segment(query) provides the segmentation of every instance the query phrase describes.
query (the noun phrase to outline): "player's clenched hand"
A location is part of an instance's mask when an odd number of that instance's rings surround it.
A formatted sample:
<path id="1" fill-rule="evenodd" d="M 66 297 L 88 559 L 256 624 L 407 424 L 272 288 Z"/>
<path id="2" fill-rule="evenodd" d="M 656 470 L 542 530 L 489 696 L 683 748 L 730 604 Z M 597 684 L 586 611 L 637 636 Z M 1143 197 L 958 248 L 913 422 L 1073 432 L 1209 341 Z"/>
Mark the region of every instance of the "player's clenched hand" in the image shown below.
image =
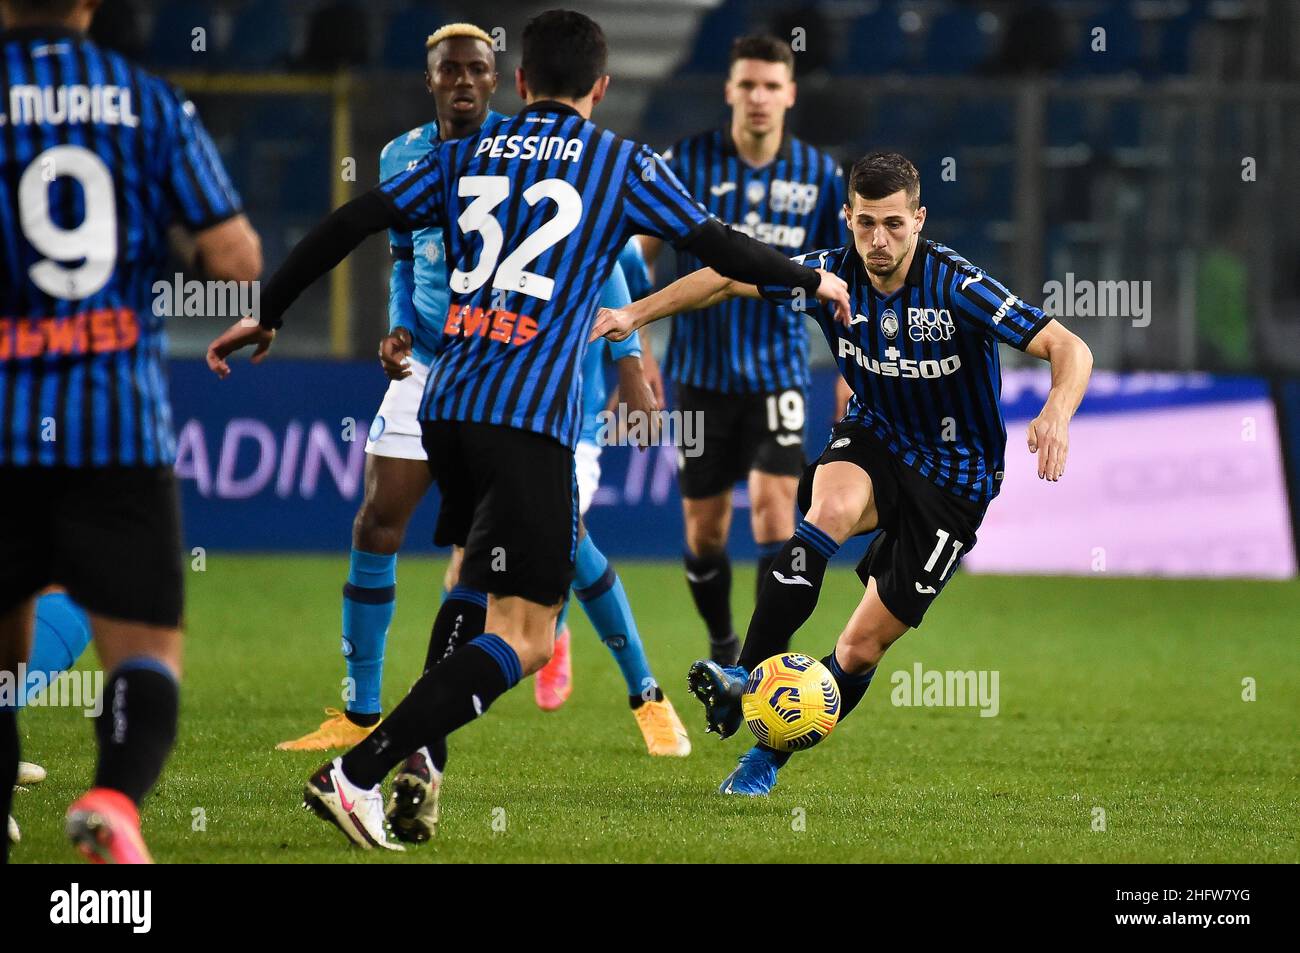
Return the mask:
<path id="1" fill-rule="evenodd" d="M 251 363 L 260 363 L 269 349 L 275 337 L 276 331 L 263 328 L 254 318 L 244 318 L 237 322 L 224 332 L 210 344 L 206 354 L 207 366 L 222 380 L 230 374 L 230 368 L 225 359 L 234 352 L 248 346 L 254 346 L 255 350 L 251 358 Z"/>
<path id="2" fill-rule="evenodd" d="M 413 345 L 411 333 L 407 328 L 398 327 L 381 339 L 378 353 L 384 370 L 390 380 L 401 380 L 411 375 L 409 360 Z"/>
<path id="3" fill-rule="evenodd" d="M 632 315 L 623 309 L 599 308 L 589 341 L 593 341 L 601 337 L 617 342 L 623 341 L 633 333 L 636 329 Z"/>
<path id="4" fill-rule="evenodd" d="M 1037 454 L 1037 470 L 1039 478 L 1055 482 L 1059 480 L 1064 474 L 1068 448 L 1068 418 L 1060 417 L 1044 412 L 1028 424 L 1027 439 L 1029 452 Z"/>
<path id="5" fill-rule="evenodd" d="M 821 282 L 815 296 L 822 302 L 831 305 L 835 319 L 846 327 L 851 324 L 852 316 L 852 310 L 847 285 L 840 277 L 822 269 L 816 269 L 821 277 Z"/>

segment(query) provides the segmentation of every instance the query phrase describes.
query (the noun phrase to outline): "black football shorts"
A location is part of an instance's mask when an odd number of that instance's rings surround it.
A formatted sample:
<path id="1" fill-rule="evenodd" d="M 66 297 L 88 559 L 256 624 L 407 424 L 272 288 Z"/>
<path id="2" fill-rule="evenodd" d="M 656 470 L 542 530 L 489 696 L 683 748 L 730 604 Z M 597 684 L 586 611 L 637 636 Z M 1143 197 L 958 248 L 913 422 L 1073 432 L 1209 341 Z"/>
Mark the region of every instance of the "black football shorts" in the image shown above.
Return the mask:
<path id="1" fill-rule="evenodd" d="M 803 444 L 806 415 L 806 395 L 800 387 L 770 393 L 730 394 L 677 384 L 677 407 L 684 413 L 699 412 L 702 426 L 698 454 L 686 448 L 679 448 L 679 483 L 682 496 L 689 499 L 709 498 L 727 492 L 753 470 L 783 476 L 797 477 L 803 472 L 805 461 Z"/>
<path id="2" fill-rule="evenodd" d="M 171 468 L 113 466 L 97 468 L 0 466 L 0 611 L 6 611 L 49 585 L 60 585 L 88 612 L 124 621 L 169 627 L 180 626 L 183 610 L 183 578 L 179 508 L 176 480 Z"/>
<path id="3" fill-rule="evenodd" d="M 798 505 L 805 514 L 811 506 L 813 476 L 818 466 L 835 461 L 847 461 L 863 469 L 871 478 L 880 528 L 856 570 L 864 585 L 874 576 L 882 603 L 893 615 L 910 627 L 919 627 L 928 608 L 951 578 L 963 557 L 973 549 L 987 505 L 966 500 L 935 485 L 892 453 L 873 433 L 855 422 L 841 421 L 833 430 L 824 453 L 806 469 L 799 485 Z"/>
<path id="4" fill-rule="evenodd" d="M 433 542 L 439 546 L 459 545 L 465 550 L 460 576 L 461 584 L 498 596 L 517 596 L 542 605 L 552 605 L 564 599 L 573 579 L 579 516 L 573 451 L 549 436 L 505 426 L 456 421 L 426 421 L 422 423 L 423 445 L 442 498 Z"/>

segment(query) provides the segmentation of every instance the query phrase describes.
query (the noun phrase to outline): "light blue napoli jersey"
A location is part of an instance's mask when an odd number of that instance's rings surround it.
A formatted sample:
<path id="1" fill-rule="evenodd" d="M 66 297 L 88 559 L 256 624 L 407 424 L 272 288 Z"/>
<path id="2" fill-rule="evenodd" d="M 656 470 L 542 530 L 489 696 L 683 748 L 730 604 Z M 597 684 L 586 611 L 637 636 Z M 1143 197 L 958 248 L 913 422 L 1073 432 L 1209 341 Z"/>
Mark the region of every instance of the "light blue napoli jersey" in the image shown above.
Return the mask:
<path id="1" fill-rule="evenodd" d="M 443 327 L 450 300 L 445 263 L 445 248 L 441 228 L 425 227 L 411 232 L 389 231 L 390 249 L 393 262 L 390 278 L 389 313 L 389 331 L 402 327 L 410 331 L 413 341 L 413 359 L 427 366 L 431 364 L 443 342 Z M 380 179 L 384 180 L 412 168 L 438 141 L 438 124 L 435 120 L 414 128 L 390 141 L 380 153 Z M 483 124 L 487 127 L 505 116 L 490 109 Z"/>
<path id="2" fill-rule="evenodd" d="M 639 332 L 635 332 L 622 342 L 613 342 L 600 338 L 590 344 L 584 357 L 583 374 L 581 442 L 595 443 L 600 429 L 599 414 L 605 407 L 608 394 L 605 373 L 606 360 L 615 361 L 630 355 L 640 356 L 641 352 Z M 599 307 L 618 308 L 648 294 L 652 285 L 637 241 L 633 237 L 624 247 L 610 276 L 602 288 L 599 303 Z"/>

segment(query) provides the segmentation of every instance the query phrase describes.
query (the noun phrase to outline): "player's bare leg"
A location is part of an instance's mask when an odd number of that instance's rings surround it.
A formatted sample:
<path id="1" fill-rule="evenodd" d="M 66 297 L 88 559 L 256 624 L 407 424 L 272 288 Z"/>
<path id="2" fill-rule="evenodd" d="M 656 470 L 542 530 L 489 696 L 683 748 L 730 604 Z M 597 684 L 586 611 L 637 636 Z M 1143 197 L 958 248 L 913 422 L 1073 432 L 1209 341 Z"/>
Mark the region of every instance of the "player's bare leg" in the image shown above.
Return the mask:
<path id="1" fill-rule="evenodd" d="M 827 564 L 842 542 L 855 534 L 873 529 L 879 523 L 871 479 L 863 469 L 847 461 L 834 461 L 817 467 L 814 473 L 810 510 L 775 558 L 767 577 L 763 580 L 739 662 L 734 666 L 720 666 L 708 660 L 692 665 L 687 684 L 705 706 L 707 730 L 728 738 L 741 724 L 739 697 L 749 672 L 764 659 L 788 650 L 791 638 L 814 611 Z"/>
<path id="2" fill-rule="evenodd" d="M 795 528 L 795 506 L 799 478 L 756 470 L 751 470 L 748 479 L 751 526 L 754 540 L 758 550 L 757 570 L 755 582 L 755 597 L 769 574 L 771 565 L 785 541 L 793 535 Z"/>
<path id="3" fill-rule="evenodd" d="M 92 788 L 67 809 L 66 832 L 83 857 L 96 863 L 152 863 L 140 830 L 138 807 L 146 793 L 154 786 L 176 738 L 179 703 L 178 683 L 181 669 L 181 629 L 126 621 L 90 613 L 91 626 L 102 669 L 109 674 L 102 700 L 104 708 L 95 721 L 100 753 Z"/>
<path id="4" fill-rule="evenodd" d="M 7 833 L 0 841 L 0 862 L 6 862 L 10 843 L 18 841 L 18 828 L 10 813 L 13 791 L 17 778 L 20 752 L 16 707 L 0 706 L 0 816 L 6 817 Z M 16 683 L 19 663 L 29 658 L 35 599 L 26 599 L 0 614 L 0 672 L 11 673 Z"/>
<path id="5" fill-rule="evenodd" d="M 731 569 L 726 550 L 732 516 L 731 489 L 711 497 L 683 499 L 686 551 L 685 558 L 687 580 L 698 612 L 708 629 L 711 658 L 720 665 L 732 665 L 739 651 L 739 640 L 734 631 L 730 604 L 731 584 Z"/>
<path id="6" fill-rule="evenodd" d="M 395 604 L 395 562 L 411 517 L 433 481 L 425 460 L 365 454 L 364 497 L 353 523 L 351 559 L 348 582 L 344 589 L 343 642 L 350 687 L 344 711 L 327 707 L 325 722 L 304 736 L 277 744 L 279 750 L 321 750 L 351 746 L 365 737 L 380 720 L 379 694 L 382 678 L 384 647 Z"/>
<path id="7" fill-rule="evenodd" d="M 890 612 L 881 601 L 874 577 L 869 579 L 866 591 L 839 637 L 833 651 L 821 660 L 837 681 L 841 702 L 839 720 L 843 721 L 862 700 L 887 649 L 907 632 L 909 627 Z M 720 786 L 721 793 L 760 796 L 768 795 L 776 783 L 778 770 L 788 762 L 794 752 L 778 752 L 756 744 L 741 759 L 737 767 Z"/>

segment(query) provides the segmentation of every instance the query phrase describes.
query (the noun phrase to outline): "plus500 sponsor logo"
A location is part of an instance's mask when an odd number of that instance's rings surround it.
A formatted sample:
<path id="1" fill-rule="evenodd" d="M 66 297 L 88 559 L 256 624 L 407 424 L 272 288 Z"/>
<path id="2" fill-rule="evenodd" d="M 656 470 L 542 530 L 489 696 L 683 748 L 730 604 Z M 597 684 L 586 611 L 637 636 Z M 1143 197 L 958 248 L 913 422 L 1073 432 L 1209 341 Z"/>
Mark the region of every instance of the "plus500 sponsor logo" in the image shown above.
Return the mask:
<path id="1" fill-rule="evenodd" d="M 909 379 L 931 379 L 956 373 L 961 366 L 959 355 L 951 355 L 939 360 L 919 360 L 900 358 L 897 349 L 890 347 L 885 350 L 886 360 L 878 360 L 866 354 L 851 341 L 841 338 L 838 342 L 838 358 L 843 359 L 847 358 L 868 371 L 881 376 Z"/>
<path id="2" fill-rule="evenodd" d="M 801 226 L 792 226 L 763 222 L 759 222 L 752 225 L 740 223 L 731 226 L 736 230 L 767 244 L 798 249 L 804 247 L 805 243 L 806 229 Z"/>

